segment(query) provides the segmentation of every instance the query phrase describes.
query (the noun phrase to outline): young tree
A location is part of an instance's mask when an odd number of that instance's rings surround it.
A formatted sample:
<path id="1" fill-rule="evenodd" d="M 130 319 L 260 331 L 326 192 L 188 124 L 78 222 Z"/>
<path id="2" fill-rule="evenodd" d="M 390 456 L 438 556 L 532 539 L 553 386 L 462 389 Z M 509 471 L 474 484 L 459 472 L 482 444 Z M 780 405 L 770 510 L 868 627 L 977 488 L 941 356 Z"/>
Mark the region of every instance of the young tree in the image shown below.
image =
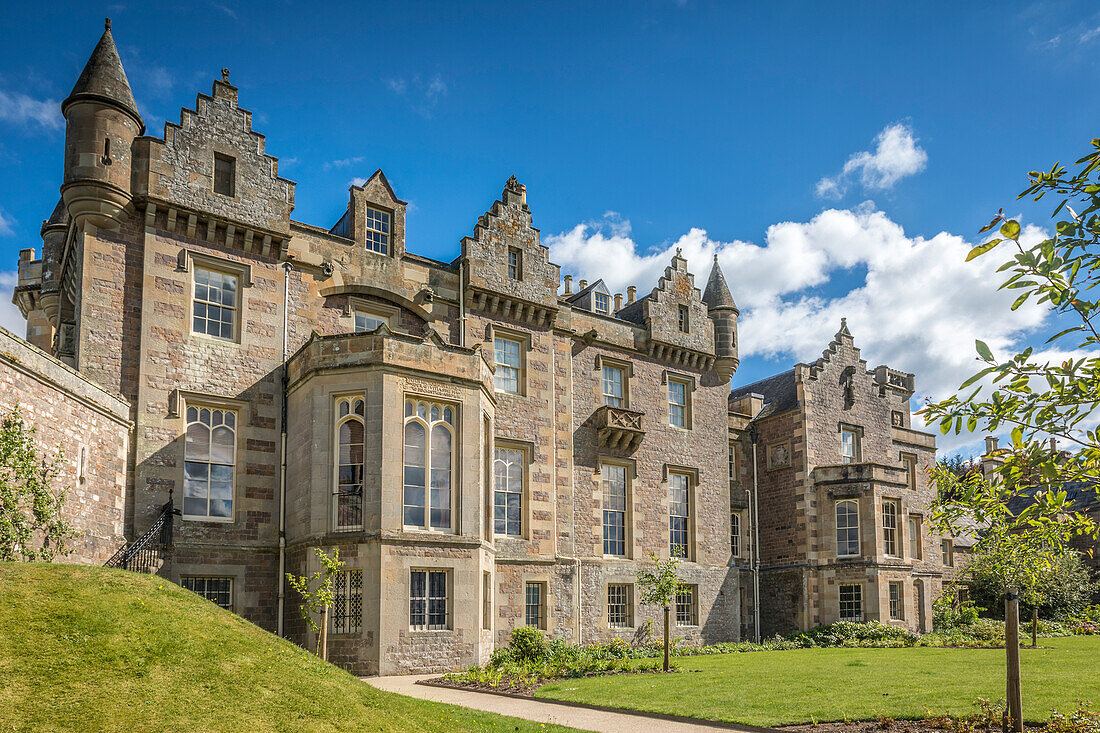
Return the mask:
<path id="1" fill-rule="evenodd" d="M 317 654 L 323 660 L 327 660 L 328 611 L 334 600 L 333 582 L 335 575 L 347 564 L 339 560 L 339 549 L 335 549 L 331 558 L 321 548 L 315 548 L 315 554 L 321 565 L 321 569 L 308 576 L 297 576 L 288 572 L 286 577 L 291 586 L 304 600 L 299 606 L 300 612 L 307 623 L 317 635 Z M 320 615 L 321 621 L 319 625 L 314 619 L 314 615 Z"/>
<path id="2" fill-rule="evenodd" d="M 976 341 L 978 358 L 986 366 L 961 385 L 960 391 L 978 385 L 968 396 L 955 395 L 928 405 L 922 411 L 928 423 L 938 423 L 942 432 L 1011 430 L 1011 446 L 992 483 L 975 474 L 958 477 L 939 467 L 934 474 L 940 489 L 933 520 L 942 533 L 953 533 L 971 522 L 981 528 L 976 552 L 987 558 L 988 571 L 998 579 L 1006 601 L 1007 686 L 1010 717 L 1017 731 L 1022 730 L 1019 678 L 1018 612 L 1019 591 L 1060 561 L 1074 536 L 1097 532 L 1094 524 L 1070 508 L 1062 484 L 1072 480 L 1100 481 L 1100 441 L 1091 419 L 1100 401 L 1100 337 L 1096 322 L 1100 308 L 1094 288 L 1100 284 L 1100 139 L 1093 139 L 1091 151 L 1075 163 L 1074 173 L 1057 163 L 1047 172 L 1030 171 L 1028 187 L 1019 195 L 1039 201 L 1049 194 L 1061 198 L 1053 210 L 1055 235 L 1028 247 L 1021 239 L 1021 224 L 999 212 L 981 232 L 997 229 L 1000 235 L 971 249 L 968 261 L 1007 246 L 1012 253 L 998 271 L 1008 273 L 1000 288 L 1015 291 L 1014 311 L 1030 299 L 1049 307 L 1067 327 L 1046 340 L 1065 349 L 1071 336 L 1077 342 L 1068 348 L 1077 352 L 1055 363 L 1039 358 L 1033 347 L 999 360 L 985 342 Z M 1024 486 L 1034 490 L 1028 506 L 1017 514 L 1008 510 L 1008 501 Z M 1050 440 L 1051 435 L 1075 451 L 1059 451 Z"/>
<path id="3" fill-rule="evenodd" d="M 670 609 L 682 584 L 676 573 L 680 558 L 675 555 L 661 562 L 654 554 L 649 553 L 655 565 L 653 570 L 640 570 L 637 574 L 637 584 L 641 593 L 640 601 L 642 605 L 663 607 L 664 639 L 663 671 L 669 671 L 670 641 Z"/>
<path id="4" fill-rule="evenodd" d="M 40 452 L 35 441 L 35 428 L 24 423 L 20 409 L 17 405 L 11 412 L 0 416 L 0 561 L 52 561 L 55 557 L 68 555 L 71 551 L 67 541 L 78 534 L 71 524 L 64 519 L 62 512 L 65 500 L 65 488 L 54 493 L 53 486 L 60 474 L 63 458 L 60 449 L 50 457 Z"/>

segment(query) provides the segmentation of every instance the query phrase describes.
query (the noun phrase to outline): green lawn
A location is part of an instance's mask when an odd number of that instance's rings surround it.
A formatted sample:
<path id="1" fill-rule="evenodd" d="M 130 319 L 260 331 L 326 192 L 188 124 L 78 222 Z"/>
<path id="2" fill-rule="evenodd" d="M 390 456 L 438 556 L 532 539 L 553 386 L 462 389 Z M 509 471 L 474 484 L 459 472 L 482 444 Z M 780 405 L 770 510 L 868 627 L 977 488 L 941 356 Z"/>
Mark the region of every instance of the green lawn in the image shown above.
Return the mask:
<path id="1" fill-rule="evenodd" d="M 880 714 L 896 718 L 919 718 L 931 713 L 969 714 L 976 711 L 973 702 L 981 696 L 995 701 L 1004 697 L 1004 650 L 909 648 L 905 649 L 812 649 L 677 658 L 682 671 L 671 675 L 645 674 L 560 680 L 541 687 L 536 696 L 765 726 L 853 719 L 871 719 Z M 1025 719 L 1036 722 L 1046 720 L 1052 708 L 1070 712 L 1079 697 L 1100 704 L 1100 637 L 1040 639 L 1048 649 L 1021 650 Z"/>
<path id="2" fill-rule="evenodd" d="M 565 729 L 382 693 L 297 647 L 160 578 L 92 567 L 0 563 L 0 731 L 540 731 Z"/>

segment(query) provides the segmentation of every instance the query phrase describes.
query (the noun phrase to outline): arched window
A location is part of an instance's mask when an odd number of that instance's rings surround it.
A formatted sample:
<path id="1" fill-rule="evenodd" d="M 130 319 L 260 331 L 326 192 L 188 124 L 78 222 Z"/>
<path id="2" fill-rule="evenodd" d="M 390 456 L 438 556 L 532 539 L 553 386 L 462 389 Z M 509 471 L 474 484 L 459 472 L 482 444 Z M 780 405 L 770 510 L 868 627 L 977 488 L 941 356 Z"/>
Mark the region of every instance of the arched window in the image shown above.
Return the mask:
<path id="1" fill-rule="evenodd" d="M 184 497 L 183 516 L 223 520 L 232 519 L 233 490 L 235 466 L 236 426 L 236 414 L 228 410 L 189 406 L 186 415 Z"/>
<path id="2" fill-rule="evenodd" d="M 360 396 L 338 398 L 336 406 L 336 440 L 337 468 L 335 485 L 333 489 L 333 505 L 334 527 L 337 531 L 362 528 L 364 457 L 365 440 L 364 415 L 364 401 Z"/>
<path id="3" fill-rule="evenodd" d="M 405 402 L 404 453 L 403 519 L 405 527 L 435 530 L 452 530 L 452 481 L 454 461 L 454 449 L 455 409 L 447 405 L 410 399 Z"/>

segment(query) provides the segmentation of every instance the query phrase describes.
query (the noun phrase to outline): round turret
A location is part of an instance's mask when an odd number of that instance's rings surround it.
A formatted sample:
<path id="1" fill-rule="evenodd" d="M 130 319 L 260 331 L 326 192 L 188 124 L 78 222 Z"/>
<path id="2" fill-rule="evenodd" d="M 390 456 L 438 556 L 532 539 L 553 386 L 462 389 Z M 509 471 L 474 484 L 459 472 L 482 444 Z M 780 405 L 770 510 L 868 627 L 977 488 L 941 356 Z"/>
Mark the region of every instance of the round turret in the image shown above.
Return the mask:
<path id="1" fill-rule="evenodd" d="M 729 290 L 715 254 L 714 263 L 702 299 L 708 307 L 708 314 L 714 324 L 716 364 L 715 369 L 723 379 L 729 380 L 736 370 L 739 363 L 737 343 L 737 322 L 739 311 Z"/>
<path id="2" fill-rule="evenodd" d="M 97 226 L 114 228 L 126 218 L 131 204 L 131 147 L 134 139 L 144 133 L 144 124 L 138 111 L 115 45 L 107 18 L 104 32 L 70 94 L 61 105 L 66 121 L 65 157 L 62 195 L 70 217 L 77 223 L 86 221 Z"/>

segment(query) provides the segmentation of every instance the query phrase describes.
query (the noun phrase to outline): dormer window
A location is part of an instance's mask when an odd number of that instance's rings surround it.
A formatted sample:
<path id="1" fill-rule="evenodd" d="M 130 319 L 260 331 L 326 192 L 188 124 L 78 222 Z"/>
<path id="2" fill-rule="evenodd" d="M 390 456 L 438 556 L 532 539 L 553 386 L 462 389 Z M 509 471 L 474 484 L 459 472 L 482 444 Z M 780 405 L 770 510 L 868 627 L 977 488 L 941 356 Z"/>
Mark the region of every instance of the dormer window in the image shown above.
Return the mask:
<path id="1" fill-rule="evenodd" d="M 687 306 L 681 305 L 678 308 L 678 330 L 682 333 L 686 334 L 690 332 L 689 311 Z"/>
<path id="2" fill-rule="evenodd" d="M 508 254 L 508 278 L 514 280 L 522 280 L 522 254 L 518 248 L 514 247 L 509 247 Z"/>
<path id="3" fill-rule="evenodd" d="M 391 217 L 389 212 L 366 206 L 365 219 L 365 239 L 367 249 L 384 255 L 388 255 L 391 229 Z"/>
<path id="4" fill-rule="evenodd" d="M 217 153 L 214 153 L 214 166 L 213 189 L 215 193 L 231 197 L 235 196 L 235 159 L 230 156 Z"/>
<path id="5" fill-rule="evenodd" d="M 609 295 L 598 292 L 594 294 L 594 310 L 599 313 L 608 314 L 610 310 L 610 300 Z"/>

